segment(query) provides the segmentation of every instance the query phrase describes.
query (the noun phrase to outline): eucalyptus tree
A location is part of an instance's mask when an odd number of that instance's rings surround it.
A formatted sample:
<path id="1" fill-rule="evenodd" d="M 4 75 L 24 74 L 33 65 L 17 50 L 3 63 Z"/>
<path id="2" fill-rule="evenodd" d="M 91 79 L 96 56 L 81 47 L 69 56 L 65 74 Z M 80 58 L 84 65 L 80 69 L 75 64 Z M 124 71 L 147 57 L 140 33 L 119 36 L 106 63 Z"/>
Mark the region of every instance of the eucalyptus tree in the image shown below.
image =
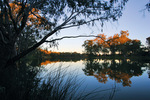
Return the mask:
<path id="1" fill-rule="evenodd" d="M 87 40 L 83 42 L 85 43 L 82 45 L 85 49 L 85 52 L 89 55 L 94 55 L 95 53 L 95 47 L 94 49 L 95 46 L 93 41 L 91 40 Z"/>
<path id="2" fill-rule="evenodd" d="M 63 29 L 67 29 L 73 27 L 79 27 L 82 25 L 89 25 L 93 26 L 96 21 L 100 23 L 103 26 L 104 21 L 108 21 L 111 20 L 116 21 L 122 15 L 122 11 L 125 5 L 128 0 L 0 0 L 0 53 L 0 57 L 1 61 L 5 64 L 12 63 L 18 60 L 23 57 L 30 52 L 34 50 L 42 44 L 46 42 L 53 42 L 48 40 L 48 38 L 54 34 L 56 34 L 62 30 Z M 37 33 L 42 34 L 42 38 L 36 43 L 34 44 L 26 50 L 16 55 L 16 48 L 15 46 L 16 42 L 24 28 L 28 26 L 28 25 L 33 26 L 30 28 L 37 29 Z"/>

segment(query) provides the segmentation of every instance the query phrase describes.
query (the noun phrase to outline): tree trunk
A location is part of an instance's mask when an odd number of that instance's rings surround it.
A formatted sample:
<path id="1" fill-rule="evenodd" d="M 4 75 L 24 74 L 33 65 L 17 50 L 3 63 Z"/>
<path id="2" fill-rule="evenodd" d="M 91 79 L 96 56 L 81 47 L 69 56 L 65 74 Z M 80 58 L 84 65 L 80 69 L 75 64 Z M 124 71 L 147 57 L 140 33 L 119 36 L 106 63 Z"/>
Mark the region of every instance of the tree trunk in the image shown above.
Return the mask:
<path id="1" fill-rule="evenodd" d="M 111 52 L 113 57 L 115 56 L 115 49 L 113 45 Z"/>
<path id="2" fill-rule="evenodd" d="M 9 43 L 5 44 L 1 42 L 0 41 L 1 46 L 0 44 L 0 62 L 1 66 L 0 64 L 1 67 L 5 67 L 6 63 L 7 65 L 8 60 L 14 57 L 15 55 L 16 57 L 16 49 L 14 43 Z"/>

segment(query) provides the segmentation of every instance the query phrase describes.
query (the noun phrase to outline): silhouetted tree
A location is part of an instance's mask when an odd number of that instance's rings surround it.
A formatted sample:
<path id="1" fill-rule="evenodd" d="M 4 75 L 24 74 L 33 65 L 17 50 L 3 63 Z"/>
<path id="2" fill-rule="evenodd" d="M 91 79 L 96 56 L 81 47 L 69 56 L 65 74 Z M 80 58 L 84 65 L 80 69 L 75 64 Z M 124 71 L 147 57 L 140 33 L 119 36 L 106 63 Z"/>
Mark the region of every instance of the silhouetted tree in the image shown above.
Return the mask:
<path id="1" fill-rule="evenodd" d="M 83 24 L 90 25 L 92 22 L 94 26 L 95 21 L 100 21 L 103 26 L 103 22 L 109 19 L 111 19 L 114 21 L 118 19 L 122 14 L 122 10 L 128 0 L 105 0 L 101 1 L 95 0 L 12 0 L 12 2 L 11 2 L 7 0 L 0 0 L 0 49 L 0 59 L 5 66 L 6 63 L 11 63 L 16 61 L 23 57 L 30 52 L 34 50 L 42 44 L 51 36 L 54 34 L 58 33 L 60 30 L 78 26 L 85 25 Z M 16 54 L 16 49 L 15 45 L 21 33 L 27 25 L 31 25 L 33 29 L 38 29 L 38 33 L 44 33 L 42 39 L 40 40 L 35 44 L 30 47 L 26 50 L 17 55 Z"/>

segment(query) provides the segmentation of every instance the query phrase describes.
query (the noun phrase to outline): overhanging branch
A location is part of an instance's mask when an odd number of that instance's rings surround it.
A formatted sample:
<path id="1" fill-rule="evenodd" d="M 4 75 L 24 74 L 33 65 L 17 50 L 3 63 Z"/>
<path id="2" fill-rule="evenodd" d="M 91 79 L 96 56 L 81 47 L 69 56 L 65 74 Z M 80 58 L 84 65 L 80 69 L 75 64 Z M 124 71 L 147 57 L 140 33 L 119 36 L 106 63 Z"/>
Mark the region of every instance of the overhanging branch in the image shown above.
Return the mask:
<path id="1" fill-rule="evenodd" d="M 80 24 L 75 24 L 69 25 L 69 24 L 62 27 L 61 29 L 64 29 L 68 28 L 75 27 L 87 24 L 95 21 L 100 20 L 107 19 L 105 18 L 100 17 L 95 19 L 94 19 L 84 22 Z M 71 24 L 71 23 L 70 22 L 70 24 Z"/>
<path id="2" fill-rule="evenodd" d="M 51 40 L 48 41 L 47 39 L 45 42 L 52 42 L 60 40 L 67 38 L 73 38 L 86 37 L 98 37 L 102 39 L 102 37 L 94 35 L 80 35 L 76 36 L 66 36 L 59 38 L 58 38 Z"/>
<path id="3" fill-rule="evenodd" d="M 99 37 L 100 38 L 110 46 L 111 46 L 108 39 L 108 41 L 105 41 L 101 36 L 93 35 L 79 35 L 77 36 L 66 36 L 59 38 L 58 38 L 51 40 L 47 41 L 49 40 L 45 40 L 44 42 L 53 42 L 64 39 L 69 38 L 73 38 L 86 37 Z"/>

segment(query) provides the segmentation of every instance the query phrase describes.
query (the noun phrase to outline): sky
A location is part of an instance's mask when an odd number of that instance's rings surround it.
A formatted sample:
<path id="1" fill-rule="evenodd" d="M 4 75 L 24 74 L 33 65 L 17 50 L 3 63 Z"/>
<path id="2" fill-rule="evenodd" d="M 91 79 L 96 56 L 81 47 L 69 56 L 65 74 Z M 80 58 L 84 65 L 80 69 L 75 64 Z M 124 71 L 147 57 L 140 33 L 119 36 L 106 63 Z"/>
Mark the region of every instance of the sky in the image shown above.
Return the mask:
<path id="1" fill-rule="evenodd" d="M 128 30 L 129 32 L 129 38 L 132 39 L 137 39 L 141 41 L 143 45 L 146 45 L 146 38 L 150 36 L 150 12 L 149 12 L 145 10 L 144 11 L 146 3 L 150 2 L 148 1 L 150 0 L 129 0 L 126 5 L 124 11 L 123 9 L 123 14 L 119 20 L 115 22 L 105 22 L 105 23 L 103 27 L 103 32 L 100 30 L 102 29 L 100 25 L 97 22 L 97 26 L 91 27 L 83 26 L 79 28 L 81 29 L 73 28 L 67 29 L 60 31 L 61 32 L 57 35 L 57 39 L 58 37 L 69 36 L 86 35 L 95 35 L 103 33 L 109 37 L 109 36 L 113 36 L 115 34 L 120 33 L 121 30 L 125 30 L 124 31 Z M 76 52 L 81 53 L 85 50 L 84 49 L 82 46 L 85 40 L 94 39 L 93 37 L 83 38 L 82 36 L 81 38 L 65 39 L 58 41 L 58 47 L 52 48 L 47 47 L 49 51 L 50 50 L 60 52 Z M 56 37 L 55 35 L 54 37 Z"/>

